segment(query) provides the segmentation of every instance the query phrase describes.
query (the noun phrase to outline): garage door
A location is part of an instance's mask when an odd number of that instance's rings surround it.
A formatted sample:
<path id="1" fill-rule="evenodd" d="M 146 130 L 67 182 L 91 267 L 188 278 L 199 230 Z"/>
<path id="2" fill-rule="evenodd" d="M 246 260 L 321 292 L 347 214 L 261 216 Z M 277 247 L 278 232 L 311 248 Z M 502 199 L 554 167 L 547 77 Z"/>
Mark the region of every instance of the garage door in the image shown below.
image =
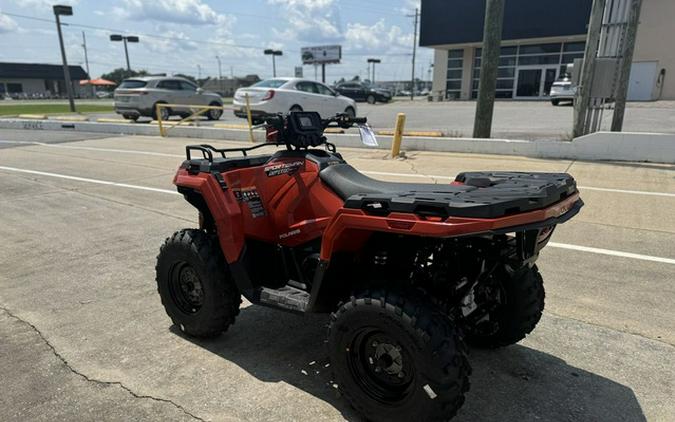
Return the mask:
<path id="1" fill-rule="evenodd" d="M 632 64 L 629 83 L 628 98 L 629 101 L 649 101 L 653 99 L 652 94 L 654 89 L 657 72 L 657 68 L 658 62 L 654 61 L 655 62 L 636 62 Z"/>

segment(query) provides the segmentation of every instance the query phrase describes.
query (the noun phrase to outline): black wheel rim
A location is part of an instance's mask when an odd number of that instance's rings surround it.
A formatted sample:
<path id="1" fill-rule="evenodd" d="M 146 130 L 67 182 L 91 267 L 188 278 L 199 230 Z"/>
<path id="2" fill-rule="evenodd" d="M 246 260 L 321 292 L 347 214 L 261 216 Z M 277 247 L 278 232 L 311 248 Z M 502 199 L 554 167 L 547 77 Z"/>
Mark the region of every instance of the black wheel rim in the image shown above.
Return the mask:
<path id="1" fill-rule="evenodd" d="M 217 109 L 213 109 L 209 111 L 211 118 L 215 120 L 219 119 L 219 118 L 221 114 L 221 110 Z"/>
<path id="2" fill-rule="evenodd" d="M 353 335 L 350 346 L 347 350 L 347 361 L 353 379 L 366 394 L 373 399 L 386 405 L 396 406 L 410 396 L 414 388 L 415 370 L 412 358 L 407 351 L 395 337 L 376 328 L 372 327 L 359 330 Z"/>
<path id="3" fill-rule="evenodd" d="M 196 271 L 192 266 L 185 262 L 179 262 L 172 267 L 169 280 L 169 288 L 174 304 L 183 312 L 187 314 L 195 314 L 201 309 L 204 299 L 204 293 L 201 281 Z"/>

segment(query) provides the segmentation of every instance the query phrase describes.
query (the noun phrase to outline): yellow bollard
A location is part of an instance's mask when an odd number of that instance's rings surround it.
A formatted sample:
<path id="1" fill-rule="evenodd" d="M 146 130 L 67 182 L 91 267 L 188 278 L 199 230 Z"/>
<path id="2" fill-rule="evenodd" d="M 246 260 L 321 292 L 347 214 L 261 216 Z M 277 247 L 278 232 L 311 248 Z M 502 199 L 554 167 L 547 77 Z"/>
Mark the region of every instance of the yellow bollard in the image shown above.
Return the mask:
<path id="1" fill-rule="evenodd" d="M 404 129 L 406 117 L 405 113 L 398 113 L 397 115 L 395 128 L 393 136 L 391 151 L 391 157 L 394 158 L 399 156 Z"/>
<path id="2" fill-rule="evenodd" d="M 255 142 L 253 134 L 252 125 L 252 117 L 250 105 L 250 100 L 249 95 L 247 92 L 245 95 L 246 106 L 248 125 L 250 142 L 253 143 Z"/>
<path id="3" fill-rule="evenodd" d="M 160 136 L 164 137 L 166 136 L 162 122 L 161 113 L 161 104 L 157 103 L 159 104 L 156 104 L 156 114 Z"/>

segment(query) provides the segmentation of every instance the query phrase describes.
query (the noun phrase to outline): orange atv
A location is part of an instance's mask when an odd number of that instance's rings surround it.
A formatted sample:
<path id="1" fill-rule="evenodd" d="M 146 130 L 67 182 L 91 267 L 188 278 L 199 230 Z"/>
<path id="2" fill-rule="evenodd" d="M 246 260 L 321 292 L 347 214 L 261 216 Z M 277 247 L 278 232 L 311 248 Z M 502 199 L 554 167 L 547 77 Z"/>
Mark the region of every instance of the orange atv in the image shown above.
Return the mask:
<path id="1" fill-rule="evenodd" d="M 569 174 L 505 172 L 463 172 L 450 184 L 419 184 L 384 182 L 369 178 L 348 164 L 322 134 L 329 125 L 349 127 L 366 121 L 342 115 L 324 121 L 315 112 L 294 112 L 287 115 L 266 116 L 268 142 L 248 148 L 218 149 L 208 145 L 186 146 L 187 157 L 174 178 L 178 190 L 199 212 L 199 229 L 179 230 L 162 245 L 156 267 L 159 294 L 170 318 L 185 334 L 201 337 L 217 336 L 235 322 L 243 294 L 250 302 L 300 314 L 322 312 L 331 314 L 328 335 L 329 356 L 336 383 L 353 406 L 371 421 L 448 420 L 463 403 L 470 372 L 464 341 L 476 346 L 497 347 L 517 343 L 535 328 L 544 307 L 544 286 L 535 262 L 557 226 L 575 216 L 583 205 L 574 180 Z M 250 155 L 254 151 L 277 148 L 272 154 Z"/>

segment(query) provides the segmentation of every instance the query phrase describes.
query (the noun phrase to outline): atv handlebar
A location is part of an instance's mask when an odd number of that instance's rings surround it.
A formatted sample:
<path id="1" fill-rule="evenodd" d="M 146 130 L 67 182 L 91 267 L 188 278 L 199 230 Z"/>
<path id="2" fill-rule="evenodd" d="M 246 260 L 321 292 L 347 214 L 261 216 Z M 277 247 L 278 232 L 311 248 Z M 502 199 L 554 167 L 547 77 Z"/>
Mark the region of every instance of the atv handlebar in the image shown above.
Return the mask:
<path id="1" fill-rule="evenodd" d="M 338 128 L 339 127 L 346 129 L 351 127 L 354 125 L 367 124 L 367 117 L 352 117 L 344 113 L 340 113 L 327 119 L 322 119 L 321 121 L 324 129 L 331 126 L 334 122 Z M 277 113 L 266 113 L 259 116 L 266 123 L 258 126 L 269 127 L 278 127 L 285 124 L 288 118 L 289 114 Z"/>

